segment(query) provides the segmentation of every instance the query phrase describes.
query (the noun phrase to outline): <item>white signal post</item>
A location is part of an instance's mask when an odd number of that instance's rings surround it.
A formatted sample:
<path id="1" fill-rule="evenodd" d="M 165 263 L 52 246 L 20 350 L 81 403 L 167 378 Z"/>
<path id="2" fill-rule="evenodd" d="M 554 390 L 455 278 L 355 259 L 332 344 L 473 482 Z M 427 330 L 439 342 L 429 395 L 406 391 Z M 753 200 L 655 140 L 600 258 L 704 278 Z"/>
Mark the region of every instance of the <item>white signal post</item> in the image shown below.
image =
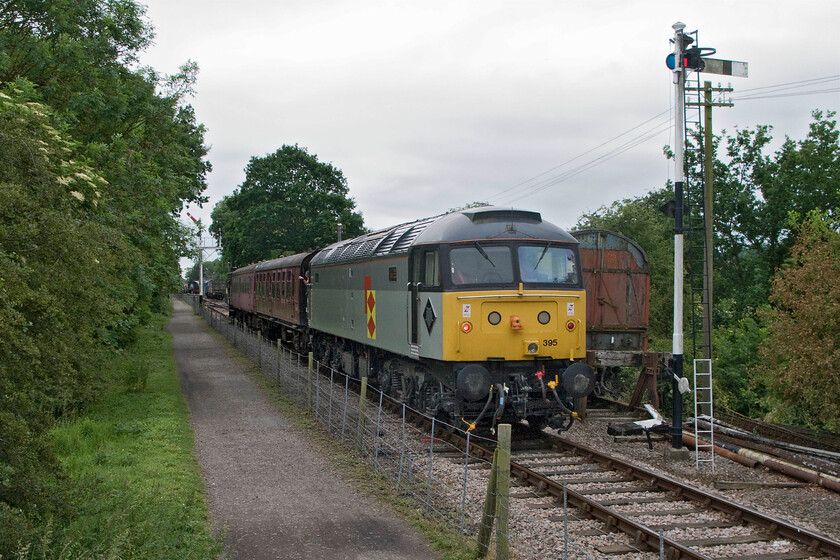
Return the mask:
<path id="1" fill-rule="evenodd" d="M 673 336 L 672 346 L 674 367 L 672 383 L 673 401 L 671 434 L 672 438 L 671 448 L 677 450 L 682 449 L 682 413 L 683 405 L 679 382 L 683 375 L 684 334 L 683 325 L 683 249 L 684 245 L 683 226 L 684 147 L 685 141 L 684 137 L 685 121 L 684 103 L 685 87 L 685 73 L 683 52 L 686 39 L 691 39 L 682 32 L 686 26 L 681 22 L 671 25 L 675 32 L 674 38 L 675 50 L 674 71 L 676 116 L 675 123 L 675 204 L 674 217 L 675 221 L 674 232 L 674 295 Z"/>

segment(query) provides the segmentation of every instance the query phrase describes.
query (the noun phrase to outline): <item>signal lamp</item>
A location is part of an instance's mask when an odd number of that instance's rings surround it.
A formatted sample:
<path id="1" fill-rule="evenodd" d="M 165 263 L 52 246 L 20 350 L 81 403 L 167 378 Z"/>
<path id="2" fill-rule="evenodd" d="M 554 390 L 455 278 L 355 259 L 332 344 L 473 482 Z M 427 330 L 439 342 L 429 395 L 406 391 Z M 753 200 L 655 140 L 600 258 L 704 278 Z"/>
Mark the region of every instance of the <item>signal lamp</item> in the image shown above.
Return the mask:
<path id="1" fill-rule="evenodd" d="M 686 68 L 701 71 L 705 68 L 705 62 L 701 56 L 701 49 L 697 47 L 692 47 L 683 52 L 683 67 Z"/>
<path id="2" fill-rule="evenodd" d="M 576 326 L 576 322 L 570 320 L 566 323 L 566 327 L 568 331 L 572 331 L 575 330 Z"/>
<path id="3" fill-rule="evenodd" d="M 470 333 L 472 329 L 472 326 L 470 322 L 464 322 L 461 326 L 461 330 L 465 333 Z"/>

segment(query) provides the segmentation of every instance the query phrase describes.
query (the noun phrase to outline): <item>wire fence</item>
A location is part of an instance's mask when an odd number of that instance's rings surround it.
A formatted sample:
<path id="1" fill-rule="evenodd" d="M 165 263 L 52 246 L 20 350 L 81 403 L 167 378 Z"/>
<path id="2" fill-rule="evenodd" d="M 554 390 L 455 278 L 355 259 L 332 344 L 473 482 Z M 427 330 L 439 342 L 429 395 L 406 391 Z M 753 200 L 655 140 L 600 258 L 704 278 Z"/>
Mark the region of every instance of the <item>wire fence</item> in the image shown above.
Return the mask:
<path id="1" fill-rule="evenodd" d="M 392 399 L 377 389 L 363 384 L 362 397 L 352 388 L 360 382 L 317 362 L 309 363 L 309 357 L 290 350 L 239 323 L 231 323 L 228 317 L 214 309 L 202 305 L 197 296 L 186 295 L 182 299 L 216 331 L 254 363 L 282 395 L 309 411 L 321 428 L 365 458 L 376 473 L 388 479 L 397 495 L 410 498 L 424 514 L 450 525 L 463 539 L 475 539 L 481 530 L 493 533 L 497 560 L 507 556 L 499 555 L 500 548 L 510 548 L 512 558 L 534 558 L 590 559 L 595 552 L 569 534 L 584 527 L 591 535 L 592 521 L 575 516 L 576 509 L 566 507 L 565 499 L 558 516 L 558 505 L 552 499 L 525 488 L 514 487 L 508 495 L 497 494 L 494 485 L 489 484 L 493 468 L 490 462 L 461 449 L 435 436 L 442 429 L 458 429 L 434 419 L 430 430 L 424 431 L 408 421 L 410 407 Z M 509 513 L 507 528 L 499 525 L 497 513 L 504 510 Z M 603 538 L 616 542 L 627 543 L 604 530 Z M 396 403 L 401 413 L 390 412 L 386 401 Z M 486 516 L 485 505 L 493 501 L 493 515 Z M 467 432 L 467 440 L 481 444 L 480 438 Z M 319 375 L 318 371 L 327 371 L 328 375 Z"/>

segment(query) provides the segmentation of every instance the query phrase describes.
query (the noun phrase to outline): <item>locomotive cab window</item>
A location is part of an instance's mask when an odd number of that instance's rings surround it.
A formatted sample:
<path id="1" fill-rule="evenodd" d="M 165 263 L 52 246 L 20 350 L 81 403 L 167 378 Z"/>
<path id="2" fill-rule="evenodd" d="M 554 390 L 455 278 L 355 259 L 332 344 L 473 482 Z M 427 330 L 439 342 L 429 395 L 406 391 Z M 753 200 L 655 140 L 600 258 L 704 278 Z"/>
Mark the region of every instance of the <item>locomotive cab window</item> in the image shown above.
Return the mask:
<path id="1" fill-rule="evenodd" d="M 486 245 L 475 242 L 470 245 L 452 248 L 449 253 L 449 267 L 447 271 L 449 280 L 453 286 L 492 284 L 509 284 L 513 282 L 514 278 L 510 247 L 506 245 Z"/>
<path id="2" fill-rule="evenodd" d="M 422 249 L 414 253 L 412 279 L 414 283 L 422 283 L 423 287 L 428 288 L 440 287 L 441 281 L 441 277 L 439 251 L 436 247 L 432 249 Z"/>
<path id="3" fill-rule="evenodd" d="M 575 252 L 569 248 L 551 245 L 551 243 L 544 243 L 540 245 L 523 245 L 517 248 L 521 282 L 526 283 L 578 284 L 579 280 L 577 261 Z"/>

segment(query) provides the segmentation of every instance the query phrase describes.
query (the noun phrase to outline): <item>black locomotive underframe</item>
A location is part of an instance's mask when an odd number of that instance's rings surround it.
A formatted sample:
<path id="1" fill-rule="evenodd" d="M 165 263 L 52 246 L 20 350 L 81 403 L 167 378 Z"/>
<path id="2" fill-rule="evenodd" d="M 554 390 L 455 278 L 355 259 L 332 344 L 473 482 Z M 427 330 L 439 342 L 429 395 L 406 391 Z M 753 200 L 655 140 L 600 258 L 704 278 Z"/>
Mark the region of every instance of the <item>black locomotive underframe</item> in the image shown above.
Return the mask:
<path id="1" fill-rule="evenodd" d="M 465 364 L 423 359 L 415 359 L 368 346 L 330 334 L 314 331 L 261 314 L 238 312 L 232 308 L 230 318 L 241 321 L 251 328 L 260 330 L 266 338 L 274 339 L 301 352 L 312 351 L 319 363 L 356 378 L 368 377 L 371 383 L 390 397 L 405 403 L 428 416 L 445 418 L 453 422 L 489 426 L 502 422 L 517 423 L 526 419 L 533 428 L 540 429 L 548 425 L 565 430 L 572 424 L 571 413 L 574 409 L 574 401 L 563 394 L 561 386 L 557 386 L 557 396 L 533 374 L 544 365 L 550 379 L 560 375 L 569 364 L 564 360 L 546 361 L 511 361 L 496 360 L 483 363 L 490 373 L 493 381 L 493 390 L 478 400 L 465 399 L 457 390 L 456 371 Z"/>

